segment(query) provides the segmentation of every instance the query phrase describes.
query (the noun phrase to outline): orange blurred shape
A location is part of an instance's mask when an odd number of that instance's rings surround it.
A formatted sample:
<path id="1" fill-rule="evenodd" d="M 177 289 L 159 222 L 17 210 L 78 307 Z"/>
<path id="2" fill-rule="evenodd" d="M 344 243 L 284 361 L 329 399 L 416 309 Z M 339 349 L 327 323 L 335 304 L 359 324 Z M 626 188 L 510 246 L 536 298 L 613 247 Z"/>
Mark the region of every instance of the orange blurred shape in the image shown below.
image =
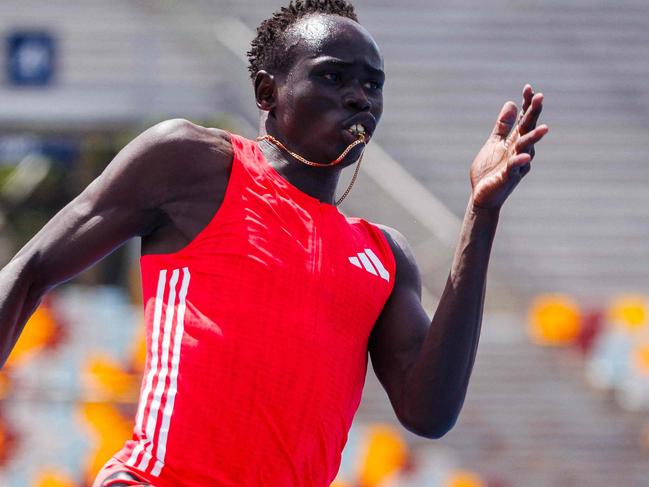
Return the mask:
<path id="1" fill-rule="evenodd" d="M 56 321 L 49 307 L 45 305 L 41 305 L 36 310 L 26 324 L 21 335 L 7 361 L 7 365 L 12 366 L 19 366 L 36 354 L 55 339 L 58 329 Z"/>
<path id="2" fill-rule="evenodd" d="M 121 365 L 107 357 L 97 356 L 91 358 L 86 367 L 87 376 L 91 380 L 91 384 L 94 388 L 99 390 L 106 399 L 132 401 L 136 401 L 139 384 L 139 378 L 132 375 L 125 371 Z"/>
<path id="3" fill-rule="evenodd" d="M 334 482 L 330 484 L 330 487 L 352 487 L 352 485 L 346 482 L 338 480 L 334 480 Z"/>
<path id="4" fill-rule="evenodd" d="M 79 406 L 81 415 L 91 429 L 91 433 L 95 439 L 95 449 L 86 460 L 87 479 L 90 484 L 106 461 L 116 452 L 121 449 L 124 443 L 132 437 L 132 421 L 124 416 L 112 405 L 108 403 L 81 403 Z"/>
<path id="5" fill-rule="evenodd" d="M 528 332 L 531 340 L 535 343 L 541 345 L 565 345 L 573 343 L 579 335 L 581 327 L 581 314 L 578 304 L 567 296 L 556 294 L 538 296 L 530 307 L 528 319 Z"/>
<path id="6" fill-rule="evenodd" d="M 142 322 L 139 327 L 138 333 L 133 350 L 131 354 L 131 366 L 134 372 L 141 374 L 143 373 L 145 367 L 146 355 L 146 341 L 144 324 Z"/>
<path id="7" fill-rule="evenodd" d="M 0 458 L 5 458 L 7 451 L 9 443 L 8 435 L 6 426 L 4 422 L 0 421 Z"/>
<path id="8" fill-rule="evenodd" d="M 36 482 L 34 483 L 34 487 L 75 487 L 76 485 L 74 481 L 68 476 L 62 473 L 56 471 L 50 470 L 52 471 L 45 471 L 38 474 Z"/>
<path id="9" fill-rule="evenodd" d="M 618 326 L 630 332 L 634 332 L 644 327 L 647 322 L 647 302 L 645 296 L 630 294 L 617 297 L 612 302 L 608 309 L 609 320 Z"/>
<path id="10" fill-rule="evenodd" d="M 457 471 L 451 474 L 444 487 L 485 487 L 485 483 L 481 480 L 479 476 L 473 473 L 465 471 Z"/>
<path id="11" fill-rule="evenodd" d="M 11 380 L 8 374 L 5 372 L 0 371 L 0 399 L 5 399 L 9 392 L 11 388 Z"/>
<path id="12" fill-rule="evenodd" d="M 386 425 L 375 425 L 368 430 L 365 442 L 365 454 L 361 461 L 359 480 L 360 487 L 372 487 L 377 486 L 382 482 L 402 469 L 406 465 L 408 458 L 408 452 L 406 443 L 402 438 L 398 430 Z"/>
<path id="13" fill-rule="evenodd" d="M 633 357 L 636 366 L 639 372 L 643 373 L 645 375 L 649 376 L 649 343 L 645 343 L 640 345 L 634 350 Z"/>

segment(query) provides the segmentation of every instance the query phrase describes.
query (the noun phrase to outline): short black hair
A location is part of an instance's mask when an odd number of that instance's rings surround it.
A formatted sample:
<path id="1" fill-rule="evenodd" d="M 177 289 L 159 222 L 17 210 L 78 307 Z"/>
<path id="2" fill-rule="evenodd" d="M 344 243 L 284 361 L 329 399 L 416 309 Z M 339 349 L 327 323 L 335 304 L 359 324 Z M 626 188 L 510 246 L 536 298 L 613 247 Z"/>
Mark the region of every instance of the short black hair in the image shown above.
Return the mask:
<path id="1" fill-rule="evenodd" d="M 248 70 L 253 81 L 258 71 L 265 70 L 272 72 L 285 71 L 290 64 L 291 60 L 287 52 L 289 48 L 285 34 L 287 30 L 301 19 L 311 14 L 330 14 L 348 18 L 356 22 L 359 22 L 352 4 L 344 0 L 292 0 L 289 5 L 278 10 L 269 18 L 263 21 L 257 29 L 257 35 L 251 44 L 251 48 L 247 53 L 249 63 Z"/>

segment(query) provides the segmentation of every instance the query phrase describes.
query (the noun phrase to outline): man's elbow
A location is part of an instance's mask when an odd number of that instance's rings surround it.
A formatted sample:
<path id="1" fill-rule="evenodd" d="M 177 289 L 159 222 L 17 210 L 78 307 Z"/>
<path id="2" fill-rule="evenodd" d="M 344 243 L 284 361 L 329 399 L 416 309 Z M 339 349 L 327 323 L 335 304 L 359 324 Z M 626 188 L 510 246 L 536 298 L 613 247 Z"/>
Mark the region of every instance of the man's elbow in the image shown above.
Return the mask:
<path id="1" fill-rule="evenodd" d="M 458 411 L 444 412 L 421 414 L 397 414 L 400 423 L 409 431 L 416 435 L 429 439 L 440 439 L 450 431 L 455 425 L 459 416 L 459 409 Z"/>

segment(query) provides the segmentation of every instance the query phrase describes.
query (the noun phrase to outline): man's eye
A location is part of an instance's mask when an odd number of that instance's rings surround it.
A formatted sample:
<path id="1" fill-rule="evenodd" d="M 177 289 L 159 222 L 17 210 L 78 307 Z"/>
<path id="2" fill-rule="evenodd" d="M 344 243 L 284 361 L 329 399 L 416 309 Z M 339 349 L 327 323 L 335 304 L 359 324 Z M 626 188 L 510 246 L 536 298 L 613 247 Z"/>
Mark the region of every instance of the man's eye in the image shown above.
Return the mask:
<path id="1" fill-rule="evenodd" d="M 322 76 L 327 80 L 333 82 L 337 82 L 340 80 L 340 76 L 336 73 L 327 73 Z"/>
<path id="2" fill-rule="evenodd" d="M 364 84 L 365 88 L 372 90 L 377 90 L 381 88 L 381 84 L 377 82 L 373 81 L 369 81 L 365 83 Z"/>

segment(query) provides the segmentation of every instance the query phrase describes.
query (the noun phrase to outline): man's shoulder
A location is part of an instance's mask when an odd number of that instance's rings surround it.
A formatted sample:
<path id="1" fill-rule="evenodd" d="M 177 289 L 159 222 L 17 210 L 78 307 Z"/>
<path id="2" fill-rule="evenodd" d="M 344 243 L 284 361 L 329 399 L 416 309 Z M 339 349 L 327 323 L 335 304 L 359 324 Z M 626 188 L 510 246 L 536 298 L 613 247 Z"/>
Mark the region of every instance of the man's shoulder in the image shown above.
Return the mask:
<path id="1" fill-rule="evenodd" d="M 190 183 L 216 177 L 224 177 L 229 173 L 233 158 L 233 150 L 229 133 L 223 130 L 203 127 L 184 119 L 172 119 L 158 123 L 142 133 L 124 148 L 119 159 L 127 172 L 145 177 L 145 179 L 155 185 L 167 186 Z"/>
<path id="2" fill-rule="evenodd" d="M 122 181 L 126 188 L 131 189 L 144 204 L 162 206 L 181 199 L 197 197 L 205 193 L 209 195 L 226 187 L 233 158 L 233 150 L 228 133 L 222 130 L 206 128 L 183 119 L 174 119 L 158 123 L 142 133 L 127 145 L 110 164 L 103 181 L 107 184 Z"/>
<path id="3" fill-rule="evenodd" d="M 420 281 L 419 271 L 412 248 L 403 234 L 394 228 L 381 224 L 375 224 L 381 231 L 385 237 L 393 253 L 397 270 L 397 277 L 401 276 L 402 280 L 416 283 Z"/>
<path id="4" fill-rule="evenodd" d="M 379 232 L 384 238 L 396 259 L 403 253 L 403 249 L 409 249 L 408 243 L 405 237 L 397 230 L 389 226 L 357 217 L 347 217 L 346 220 L 353 225 L 361 225 L 367 228 L 370 228 L 372 232 Z"/>
<path id="5" fill-rule="evenodd" d="M 155 125 L 148 130 L 150 137 L 148 137 L 150 143 L 161 148 L 167 149 L 177 149 L 185 151 L 190 151 L 189 154 L 194 154 L 206 151 L 231 158 L 232 154 L 232 145 L 230 135 L 227 131 L 216 128 L 210 128 L 199 125 L 185 119 L 178 118 L 166 120 Z"/>
<path id="6" fill-rule="evenodd" d="M 137 188 L 137 197 L 143 207 L 154 209 L 163 216 L 159 225 L 147 235 L 144 244 L 148 253 L 170 253 L 184 247 L 210 222 L 224 197 L 232 165 L 233 151 L 229 133 L 223 130 L 203 127 L 183 119 L 174 119 L 158 123 L 133 140 L 134 148 L 127 150 L 130 154 L 127 158 L 129 179 Z"/>
<path id="7" fill-rule="evenodd" d="M 405 251 L 410 253 L 410 247 L 406 238 L 402 233 L 392 227 L 383 224 L 376 223 L 372 224 L 379 229 L 385 237 L 388 243 L 397 258 L 397 254 L 401 254 Z"/>

